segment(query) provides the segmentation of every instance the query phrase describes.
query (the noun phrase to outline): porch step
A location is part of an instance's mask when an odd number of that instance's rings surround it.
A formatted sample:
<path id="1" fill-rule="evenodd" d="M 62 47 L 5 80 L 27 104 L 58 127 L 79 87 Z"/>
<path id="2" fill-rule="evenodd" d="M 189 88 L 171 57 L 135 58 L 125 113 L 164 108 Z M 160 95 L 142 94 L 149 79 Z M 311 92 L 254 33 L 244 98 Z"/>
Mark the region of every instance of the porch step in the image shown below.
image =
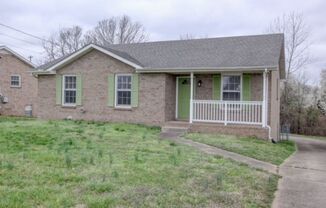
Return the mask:
<path id="1" fill-rule="evenodd" d="M 190 126 L 188 122 L 170 121 L 172 122 L 168 122 L 161 128 L 161 132 L 160 136 L 163 138 L 174 138 L 179 137 L 185 134 L 188 130 Z"/>
<path id="2" fill-rule="evenodd" d="M 168 127 L 164 126 L 163 128 L 162 126 L 161 132 L 167 132 L 182 133 L 186 133 L 188 129 L 189 128 L 179 127 Z"/>

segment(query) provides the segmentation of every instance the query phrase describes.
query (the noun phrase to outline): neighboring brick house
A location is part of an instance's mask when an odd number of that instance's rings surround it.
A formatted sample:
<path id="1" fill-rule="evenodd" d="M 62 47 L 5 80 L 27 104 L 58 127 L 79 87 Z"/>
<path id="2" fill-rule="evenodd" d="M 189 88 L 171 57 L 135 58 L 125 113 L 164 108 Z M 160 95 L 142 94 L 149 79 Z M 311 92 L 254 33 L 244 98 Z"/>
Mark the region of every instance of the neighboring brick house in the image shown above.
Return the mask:
<path id="1" fill-rule="evenodd" d="M 0 46 L 0 93 L 1 97 L 0 104 L 0 115 L 6 115 L 23 116 L 25 113 L 25 107 L 30 106 L 32 107 L 35 103 L 36 98 L 37 94 L 37 79 L 32 75 L 32 71 L 35 67 L 33 64 L 17 53 L 5 46 Z"/>
<path id="2" fill-rule="evenodd" d="M 37 116 L 46 119 L 61 119 L 69 117 L 77 119 L 138 123 L 163 126 L 167 121 L 180 120 L 190 122 L 190 131 L 201 131 L 227 133 L 242 135 L 253 135 L 264 138 L 279 139 L 279 80 L 284 78 L 284 38 L 282 34 L 200 39 L 112 45 L 108 47 L 102 47 L 91 44 L 68 56 L 54 61 L 39 67 L 35 73 L 38 77 L 38 105 Z"/>

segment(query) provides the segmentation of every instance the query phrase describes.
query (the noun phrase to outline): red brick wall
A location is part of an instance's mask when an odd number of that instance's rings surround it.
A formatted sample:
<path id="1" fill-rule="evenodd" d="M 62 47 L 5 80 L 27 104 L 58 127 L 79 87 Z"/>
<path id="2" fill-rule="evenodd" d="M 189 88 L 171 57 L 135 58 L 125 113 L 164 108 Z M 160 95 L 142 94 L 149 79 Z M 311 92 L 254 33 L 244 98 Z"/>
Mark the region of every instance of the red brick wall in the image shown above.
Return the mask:
<path id="1" fill-rule="evenodd" d="M 9 101 L 7 104 L 0 104 L 1 107 L 0 112 L 1 114 L 6 115 L 22 116 L 25 114 L 24 111 L 26 105 L 35 105 L 33 110 L 35 113 L 35 106 L 37 91 L 37 79 L 31 75 L 32 66 L 28 65 L 6 50 L 2 49 L 0 52 L 1 59 L 0 60 L 0 91 L 4 96 L 8 97 Z M 11 75 L 21 75 L 21 87 L 17 88 L 15 87 L 11 87 Z"/>

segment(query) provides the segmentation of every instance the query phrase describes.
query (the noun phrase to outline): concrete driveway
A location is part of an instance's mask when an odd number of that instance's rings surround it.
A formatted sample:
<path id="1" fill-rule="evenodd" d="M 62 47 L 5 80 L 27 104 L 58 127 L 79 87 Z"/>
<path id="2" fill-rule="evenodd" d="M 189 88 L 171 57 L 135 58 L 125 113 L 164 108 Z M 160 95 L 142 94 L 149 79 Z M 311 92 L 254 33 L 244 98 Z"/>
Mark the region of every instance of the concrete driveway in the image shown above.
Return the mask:
<path id="1" fill-rule="evenodd" d="M 280 167 L 279 172 L 282 178 L 279 182 L 275 200 L 274 201 L 272 207 L 277 208 L 317 208 L 326 207 L 326 141 L 322 141 L 297 137 L 291 137 L 291 140 L 295 141 L 299 150 L 284 162 Z"/>

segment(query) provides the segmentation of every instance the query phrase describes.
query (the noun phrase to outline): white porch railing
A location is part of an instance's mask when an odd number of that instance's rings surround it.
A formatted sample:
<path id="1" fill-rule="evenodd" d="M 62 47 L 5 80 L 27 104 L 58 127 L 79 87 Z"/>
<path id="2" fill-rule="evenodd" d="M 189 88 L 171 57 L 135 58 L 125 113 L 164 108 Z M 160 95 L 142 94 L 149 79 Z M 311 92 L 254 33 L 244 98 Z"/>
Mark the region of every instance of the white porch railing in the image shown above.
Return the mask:
<path id="1" fill-rule="evenodd" d="M 192 112 L 193 117 L 192 121 L 199 122 L 209 122 L 224 123 L 226 126 L 228 123 L 237 124 L 248 124 L 261 125 L 263 118 L 262 112 L 263 112 L 263 101 L 224 101 L 202 100 L 193 100 L 192 103 L 193 114 Z"/>

